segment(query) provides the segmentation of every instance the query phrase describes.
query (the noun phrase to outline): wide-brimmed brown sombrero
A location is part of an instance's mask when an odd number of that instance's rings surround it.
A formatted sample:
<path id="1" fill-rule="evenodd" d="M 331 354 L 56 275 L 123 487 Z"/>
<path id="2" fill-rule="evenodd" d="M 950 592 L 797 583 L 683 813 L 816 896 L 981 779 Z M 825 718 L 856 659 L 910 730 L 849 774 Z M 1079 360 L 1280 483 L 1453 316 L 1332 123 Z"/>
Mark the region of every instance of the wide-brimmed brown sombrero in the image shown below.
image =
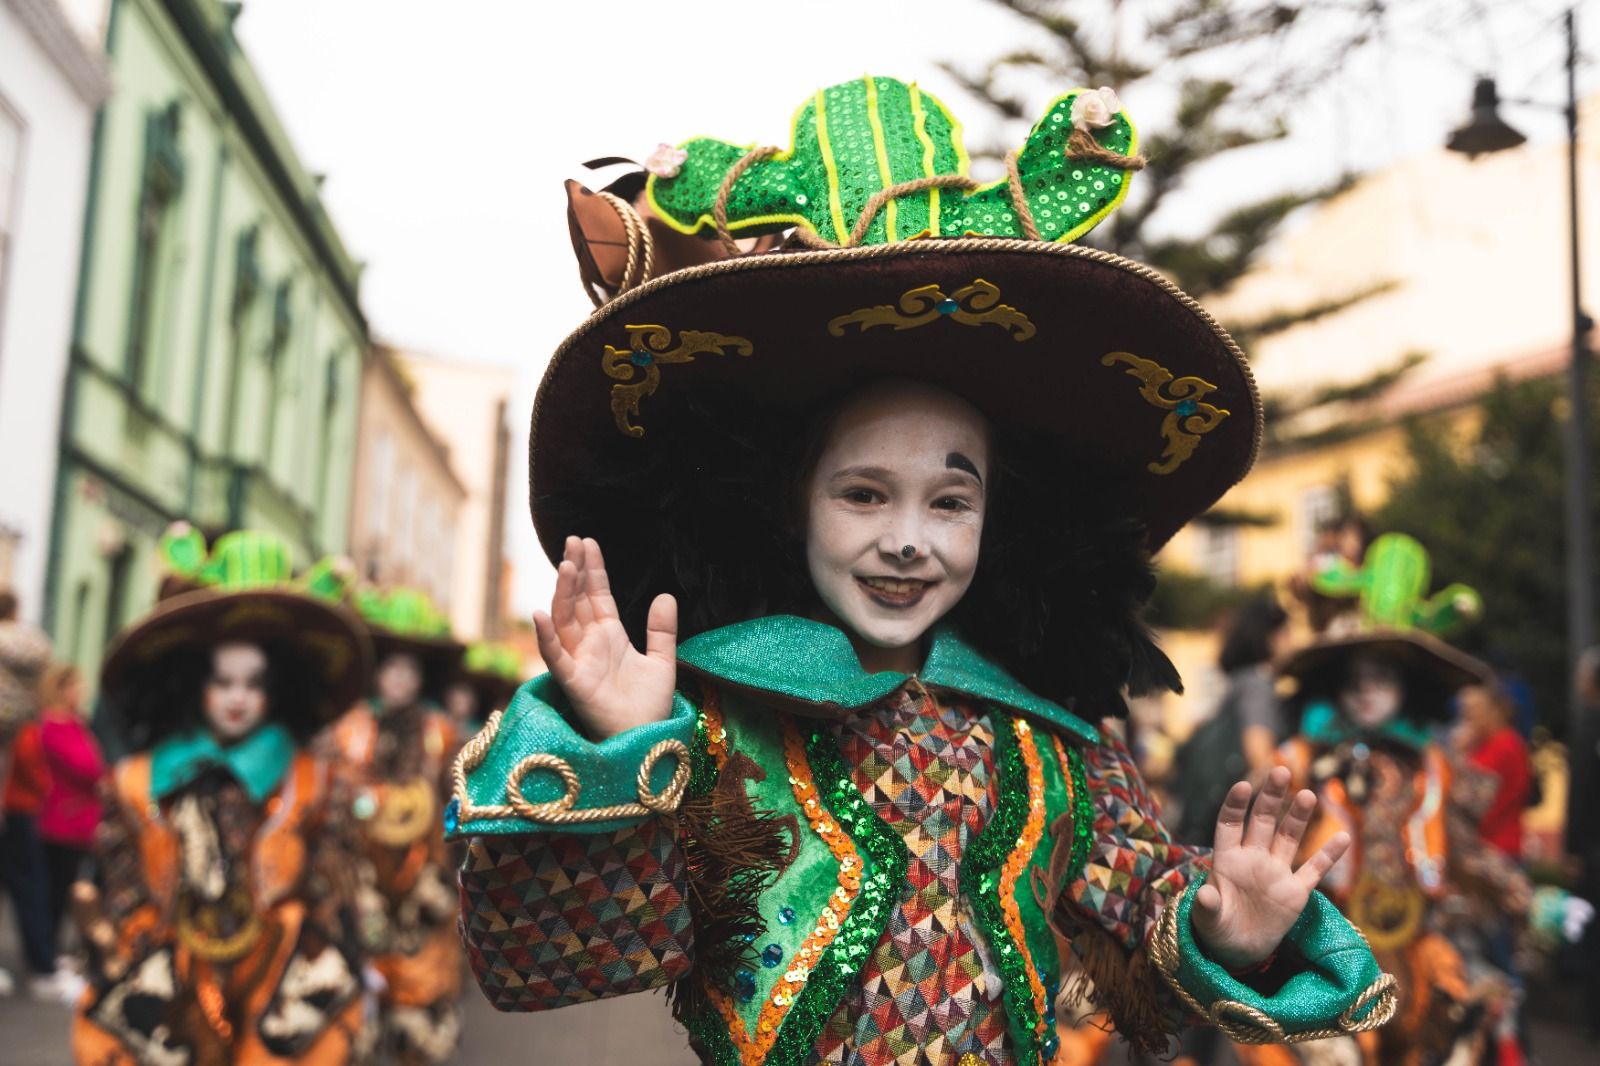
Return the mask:
<path id="1" fill-rule="evenodd" d="M 1011 159 L 1008 178 L 982 186 L 968 179 L 958 126 L 936 99 L 893 79 L 867 78 L 820 92 L 796 114 L 790 149 L 752 149 L 703 138 L 657 152 L 636 212 L 621 195 L 574 193 L 573 229 L 589 290 L 605 303 L 555 352 L 536 397 L 530 443 L 530 490 L 536 533 L 553 560 L 571 532 L 635 545 L 671 501 L 663 479 L 647 474 L 652 456 L 708 418 L 757 419 L 780 425 L 869 378 L 895 377 L 928 381 L 963 396 L 995 422 L 1057 442 L 1072 464 L 1097 470 L 1106 490 L 1097 503 L 1143 522 L 1152 551 L 1241 479 L 1253 464 L 1261 434 L 1261 407 L 1249 368 L 1236 344 L 1201 307 L 1156 272 L 1127 259 L 1069 243 L 1117 206 L 1137 166 L 1135 133 L 1108 90 L 1079 90 L 1057 99 Z M 750 239 L 793 228 L 786 248 L 744 255 Z M 706 263 L 701 236 L 720 237 L 725 256 Z M 717 455 L 700 459 L 714 478 Z"/>
<path id="2" fill-rule="evenodd" d="M 293 580 L 288 546 L 274 534 L 246 530 L 221 536 L 207 556 L 203 550 L 181 576 L 194 586 L 158 602 L 151 612 L 122 631 L 111 645 L 101 669 L 101 694 L 116 697 L 128 686 L 150 680 L 170 656 L 239 641 L 291 650 L 314 676 L 312 717 L 321 722 L 332 721 L 366 690 L 373 663 L 373 650 L 360 617 L 330 597 L 334 568 L 320 563 L 300 583 Z"/>
<path id="3" fill-rule="evenodd" d="M 1493 674 L 1487 664 L 1437 638 L 1416 630 L 1372 630 L 1318 640 L 1294 652 L 1280 667 L 1283 675 L 1302 680 L 1335 675 L 1358 655 L 1367 654 L 1396 663 L 1409 674 L 1425 674 L 1449 691 L 1488 681 Z"/>

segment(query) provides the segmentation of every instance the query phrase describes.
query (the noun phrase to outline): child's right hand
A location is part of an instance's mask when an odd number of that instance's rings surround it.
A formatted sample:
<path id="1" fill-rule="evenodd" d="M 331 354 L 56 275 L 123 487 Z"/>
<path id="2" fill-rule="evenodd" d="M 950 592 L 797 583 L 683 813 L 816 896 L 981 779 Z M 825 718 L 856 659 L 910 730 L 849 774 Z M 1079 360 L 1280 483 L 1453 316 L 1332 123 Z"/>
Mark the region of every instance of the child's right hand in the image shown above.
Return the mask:
<path id="1" fill-rule="evenodd" d="M 646 649 L 642 654 L 629 641 L 612 596 L 600 548 L 596 540 L 568 537 L 549 613 L 535 612 L 533 617 L 540 651 L 551 674 L 571 703 L 579 724 L 592 739 L 600 740 L 636 726 L 666 719 L 671 713 L 676 674 L 677 606 L 673 596 L 663 593 L 652 602 L 648 615 Z"/>

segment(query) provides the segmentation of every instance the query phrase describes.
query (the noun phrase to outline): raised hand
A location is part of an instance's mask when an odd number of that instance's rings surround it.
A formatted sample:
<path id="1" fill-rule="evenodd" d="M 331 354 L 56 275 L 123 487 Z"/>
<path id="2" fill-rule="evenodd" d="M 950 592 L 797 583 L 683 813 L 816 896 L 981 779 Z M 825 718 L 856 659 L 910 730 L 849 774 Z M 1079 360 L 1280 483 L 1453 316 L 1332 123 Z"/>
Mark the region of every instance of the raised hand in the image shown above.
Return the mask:
<path id="1" fill-rule="evenodd" d="M 1303 789 L 1288 802 L 1289 769 L 1277 766 L 1269 774 L 1251 810 L 1252 787 L 1241 780 L 1229 792 L 1219 814 L 1216 829 L 1212 874 L 1196 894 L 1192 915 L 1194 933 L 1211 958 L 1231 969 L 1244 969 L 1266 960 L 1277 948 L 1327 871 L 1341 858 L 1351 843 L 1348 833 L 1338 832 L 1296 870 L 1294 863 L 1317 801 L 1313 792 Z"/>
<path id="2" fill-rule="evenodd" d="M 549 613 L 535 612 L 533 617 L 540 651 L 551 674 L 570 701 L 579 723 L 591 738 L 600 740 L 635 726 L 666 719 L 671 712 L 676 673 L 677 604 L 671 595 L 658 595 L 648 611 L 646 650 L 642 653 L 633 647 L 621 622 L 609 585 L 600 548 L 596 540 L 568 537 Z"/>

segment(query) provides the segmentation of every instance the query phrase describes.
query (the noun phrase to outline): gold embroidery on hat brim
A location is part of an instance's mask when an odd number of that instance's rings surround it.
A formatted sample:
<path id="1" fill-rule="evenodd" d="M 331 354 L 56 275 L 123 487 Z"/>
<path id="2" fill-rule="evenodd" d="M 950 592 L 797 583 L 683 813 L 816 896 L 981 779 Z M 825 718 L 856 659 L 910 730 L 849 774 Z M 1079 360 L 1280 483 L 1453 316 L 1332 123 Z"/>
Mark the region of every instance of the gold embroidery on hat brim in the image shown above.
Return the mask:
<path id="1" fill-rule="evenodd" d="M 1153 361 L 1126 352 L 1119 351 L 1106 354 L 1101 360 L 1102 365 L 1111 366 L 1119 362 L 1129 364 L 1125 373 L 1141 382 L 1140 395 L 1152 405 L 1169 411 L 1161 423 L 1161 433 L 1168 443 L 1160 461 L 1153 461 L 1146 467 L 1150 472 L 1160 475 L 1170 474 L 1192 456 L 1200 441 L 1200 436 L 1216 428 L 1231 412 L 1203 401 L 1199 398 L 1217 390 L 1216 386 L 1196 376 L 1175 377 L 1171 372 Z"/>
<path id="2" fill-rule="evenodd" d="M 611 407 L 618 430 L 630 437 L 642 437 L 646 431 L 632 420 L 639 416 L 641 399 L 654 394 L 659 385 L 661 365 L 693 362 L 695 355 L 710 354 L 726 355 L 729 348 L 739 357 L 753 354 L 753 345 L 748 339 L 709 331 L 687 330 L 679 332 L 677 345 L 673 348 L 673 333 L 669 328 L 656 324 L 630 325 L 628 347 L 620 348 L 606 344 L 602 358 L 602 368 L 605 374 L 620 383 L 612 386 Z"/>
<path id="3" fill-rule="evenodd" d="M 980 278 L 948 295 L 935 283 L 911 289 L 902 294 L 897 305 L 878 305 L 859 309 L 831 320 L 828 325 L 829 333 L 836 337 L 844 336 L 846 326 L 854 324 L 863 332 L 874 327 L 886 325 L 898 331 L 921 327 L 943 317 L 962 325 L 976 326 L 994 324 L 1011 333 L 1015 341 L 1025 341 L 1036 335 L 1036 328 L 1026 314 L 1009 305 L 1000 303 L 1000 289 L 992 283 Z"/>

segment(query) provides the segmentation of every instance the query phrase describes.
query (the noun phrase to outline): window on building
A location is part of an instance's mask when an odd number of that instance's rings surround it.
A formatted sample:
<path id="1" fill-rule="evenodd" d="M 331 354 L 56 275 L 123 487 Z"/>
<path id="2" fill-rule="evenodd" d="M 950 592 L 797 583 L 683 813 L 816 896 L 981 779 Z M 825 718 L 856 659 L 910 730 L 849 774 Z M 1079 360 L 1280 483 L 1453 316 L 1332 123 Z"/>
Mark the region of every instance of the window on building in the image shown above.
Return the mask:
<path id="1" fill-rule="evenodd" d="M 375 542 L 389 525 L 390 492 L 395 473 L 393 440 L 387 432 L 380 430 L 372 445 L 371 468 L 369 472 L 369 509 L 367 517 L 368 532 Z"/>
<path id="2" fill-rule="evenodd" d="M 131 303 L 124 368 L 129 382 L 137 391 L 144 388 L 151 360 L 160 303 L 159 295 L 166 288 L 163 274 L 174 206 L 183 187 L 184 167 L 180 146 L 181 106 L 175 101 L 160 111 L 150 114 L 146 119 L 144 172 L 137 210 Z"/>
<path id="3" fill-rule="evenodd" d="M 316 505 L 319 510 L 327 509 L 328 473 L 333 461 L 334 437 L 342 385 L 340 352 L 336 351 L 328 356 L 325 364 L 323 401 L 318 431 L 318 437 L 313 460 L 316 472 Z"/>
<path id="4" fill-rule="evenodd" d="M 133 551 L 129 545 L 124 544 L 109 558 L 107 568 L 107 597 L 101 648 L 106 649 L 124 624 L 129 578 L 132 567 Z"/>
<path id="5" fill-rule="evenodd" d="M 4 321 L 4 300 L 7 287 L 8 267 L 14 231 L 18 221 L 16 214 L 23 142 L 23 125 L 20 118 L 9 109 L 4 100 L 0 98 L 0 322 Z M 0 350 L 0 359 L 4 359 L 6 353 Z"/>
<path id="6" fill-rule="evenodd" d="M 1215 583 L 1230 587 L 1238 583 L 1239 553 L 1239 529 L 1234 525 L 1201 525 L 1199 529 L 1201 536 L 1199 562 L 1202 572 Z"/>
<path id="7" fill-rule="evenodd" d="M 1340 518 L 1340 493 L 1334 485 L 1319 485 L 1303 490 L 1299 499 L 1296 531 L 1301 555 L 1308 556 L 1315 551 L 1318 532 L 1323 526 Z"/>

